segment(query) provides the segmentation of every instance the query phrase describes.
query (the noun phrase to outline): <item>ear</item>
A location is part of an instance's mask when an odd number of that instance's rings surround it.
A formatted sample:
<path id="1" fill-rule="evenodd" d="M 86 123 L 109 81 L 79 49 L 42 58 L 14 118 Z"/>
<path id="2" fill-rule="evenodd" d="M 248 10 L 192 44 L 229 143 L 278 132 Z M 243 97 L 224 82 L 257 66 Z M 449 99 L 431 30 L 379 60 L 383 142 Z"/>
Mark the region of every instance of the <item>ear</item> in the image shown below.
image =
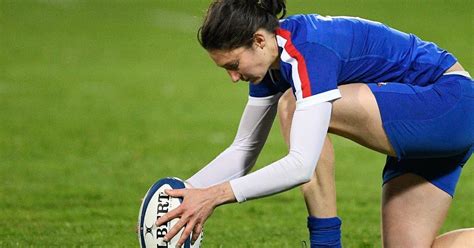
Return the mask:
<path id="1" fill-rule="evenodd" d="M 253 37 L 254 43 L 254 44 L 256 47 L 257 48 L 263 49 L 266 45 L 267 40 L 267 36 L 265 31 L 261 29 L 260 29 L 255 32 Z"/>

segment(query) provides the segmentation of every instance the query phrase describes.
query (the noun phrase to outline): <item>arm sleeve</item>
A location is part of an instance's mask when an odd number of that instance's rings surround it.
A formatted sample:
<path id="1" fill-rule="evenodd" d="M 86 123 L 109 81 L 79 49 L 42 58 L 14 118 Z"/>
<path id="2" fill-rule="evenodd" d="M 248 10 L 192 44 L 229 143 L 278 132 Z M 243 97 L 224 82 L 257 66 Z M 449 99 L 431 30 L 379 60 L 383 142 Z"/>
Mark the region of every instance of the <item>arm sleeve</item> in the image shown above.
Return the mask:
<path id="1" fill-rule="evenodd" d="M 234 179 L 230 181 L 231 186 L 237 201 L 242 202 L 247 200 L 271 195 L 294 187 L 309 181 L 313 174 L 322 149 L 329 125 L 332 103 L 327 102 L 312 104 L 297 104 L 292 124 L 290 138 L 290 151 L 288 155 L 281 159 L 261 169 L 242 177 Z"/>
<path id="2" fill-rule="evenodd" d="M 274 120 L 277 110 L 278 100 L 282 94 L 279 93 L 274 95 L 266 97 L 254 97 L 250 96 L 241 119 L 236 136 L 232 144 L 212 161 L 202 169 L 186 181 L 194 187 L 199 188 L 207 187 L 237 178 L 243 176 L 251 170 L 255 163 L 259 154 L 265 143 Z"/>

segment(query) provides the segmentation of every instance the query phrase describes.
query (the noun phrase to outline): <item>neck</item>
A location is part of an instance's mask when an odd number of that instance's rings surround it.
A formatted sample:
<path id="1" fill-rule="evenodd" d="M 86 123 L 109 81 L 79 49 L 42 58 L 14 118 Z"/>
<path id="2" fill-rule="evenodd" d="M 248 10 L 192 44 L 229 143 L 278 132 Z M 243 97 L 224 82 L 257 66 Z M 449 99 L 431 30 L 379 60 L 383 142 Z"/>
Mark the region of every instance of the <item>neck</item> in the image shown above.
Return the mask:
<path id="1" fill-rule="evenodd" d="M 280 60 L 278 55 L 277 57 L 273 63 L 271 64 L 270 69 L 280 69 Z"/>
<path id="2" fill-rule="evenodd" d="M 274 61 L 272 63 L 270 67 L 270 69 L 280 69 L 280 58 L 279 49 L 277 41 L 276 35 L 275 35 L 273 40 L 272 53 Z"/>

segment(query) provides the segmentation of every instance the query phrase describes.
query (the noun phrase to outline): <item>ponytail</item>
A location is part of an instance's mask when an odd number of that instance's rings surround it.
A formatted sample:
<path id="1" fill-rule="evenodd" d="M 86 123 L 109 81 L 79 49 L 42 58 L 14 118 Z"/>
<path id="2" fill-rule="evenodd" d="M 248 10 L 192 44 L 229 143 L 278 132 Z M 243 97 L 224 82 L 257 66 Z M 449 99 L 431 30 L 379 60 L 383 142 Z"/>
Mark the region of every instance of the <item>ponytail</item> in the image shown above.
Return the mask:
<path id="1" fill-rule="evenodd" d="M 275 32 L 279 25 L 278 20 L 284 17 L 286 13 L 286 7 L 285 0 L 214 0 L 209 7 L 202 26 L 198 29 L 198 39 L 202 47 L 209 51 L 214 50 L 229 50 L 241 47 L 251 47 L 253 42 L 253 36 L 256 31 L 261 28 L 273 33 Z"/>

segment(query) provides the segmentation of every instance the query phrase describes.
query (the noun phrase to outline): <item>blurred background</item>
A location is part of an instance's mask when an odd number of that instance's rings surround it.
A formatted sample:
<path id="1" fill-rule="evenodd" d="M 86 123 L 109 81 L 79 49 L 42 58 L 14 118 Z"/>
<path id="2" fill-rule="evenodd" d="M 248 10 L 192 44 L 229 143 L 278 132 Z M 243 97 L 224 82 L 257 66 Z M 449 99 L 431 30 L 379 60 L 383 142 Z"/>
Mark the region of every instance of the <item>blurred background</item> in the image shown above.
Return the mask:
<path id="1" fill-rule="evenodd" d="M 135 229 L 140 201 L 149 186 L 161 177 L 172 176 L 187 178 L 212 159 L 232 141 L 247 97 L 247 83 L 232 84 L 224 70 L 217 68 L 197 42 L 196 33 L 209 0 L 111 0 L 97 1 L 75 0 L 0 0 L 0 247 L 75 246 L 131 247 L 138 246 Z M 474 1 L 470 0 L 331 0 L 292 0 L 287 2 L 289 14 L 304 13 L 357 16 L 378 21 L 436 43 L 455 54 L 466 70 L 474 72 Z M 243 204 L 228 205 L 217 209 L 206 225 L 204 247 L 300 247 L 301 241 L 307 239 L 306 210 L 299 190 L 295 189 L 279 195 Z M 380 247 L 380 207 L 381 173 L 386 157 L 334 136 L 336 153 L 337 181 L 339 213 L 343 220 L 343 244 L 347 247 Z M 465 167 L 451 210 L 442 231 L 474 226 L 474 165 L 472 159 Z M 284 156 L 286 149 L 277 122 L 257 165 L 257 169 Z"/>

